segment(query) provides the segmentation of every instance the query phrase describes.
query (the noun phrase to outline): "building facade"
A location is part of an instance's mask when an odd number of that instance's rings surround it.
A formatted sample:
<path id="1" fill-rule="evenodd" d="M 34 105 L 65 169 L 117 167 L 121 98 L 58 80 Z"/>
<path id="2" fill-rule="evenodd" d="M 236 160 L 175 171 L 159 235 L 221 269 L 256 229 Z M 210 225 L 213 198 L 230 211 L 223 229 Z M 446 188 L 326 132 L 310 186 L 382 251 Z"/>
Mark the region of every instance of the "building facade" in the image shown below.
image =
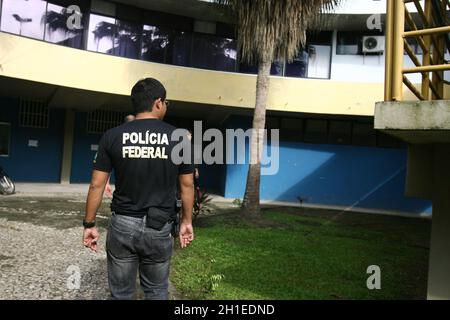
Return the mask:
<path id="1" fill-rule="evenodd" d="M 92 160 L 103 132 L 121 123 L 130 110 L 129 94 L 136 80 L 149 76 L 157 78 L 166 86 L 171 106 L 166 121 L 176 126 L 191 129 L 195 120 L 202 121 L 203 126 L 225 130 L 229 128 L 249 129 L 255 100 L 256 67 L 240 63 L 233 21 L 215 4 L 205 1 L 187 0 L 123 1 L 75 0 L 0 0 L 0 164 L 14 181 L 41 182 L 86 183 L 90 180 Z M 309 32 L 307 43 L 292 62 L 277 61 L 272 64 L 267 117 L 267 129 L 280 129 L 279 173 L 261 178 L 261 199 L 294 202 L 312 206 L 427 215 L 431 213 L 431 201 L 404 196 L 407 152 L 405 143 L 374 130 L 374 103 L 383 99 L 384 63 L 384 31 L 385 1 L 349 1 L 329 15 L 329 22 L 324 30 Z M 203 164 L 200 168 L 202 185 L 209 191 L 231 198 L 243 198 L 248 165 L 242 164 Z M 412 47 L 420 54 L 420 46 L 411 42 Z M 420 82 L 411 75 L 411 82 Z"/>

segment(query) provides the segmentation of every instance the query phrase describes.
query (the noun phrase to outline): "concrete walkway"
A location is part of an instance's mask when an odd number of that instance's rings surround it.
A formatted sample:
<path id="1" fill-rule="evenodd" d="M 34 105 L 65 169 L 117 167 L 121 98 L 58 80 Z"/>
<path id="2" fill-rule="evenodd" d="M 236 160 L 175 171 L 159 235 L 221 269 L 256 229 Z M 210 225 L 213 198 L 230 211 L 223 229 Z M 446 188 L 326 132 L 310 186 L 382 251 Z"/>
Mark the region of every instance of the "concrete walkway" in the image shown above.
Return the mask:
<path id="1" fill-rule="evenodd" d="M 16 194 L 8 196 L 6 197 L 48 197 L 65 198 L 69 197 L 80 198 L 86 198 L 90 184 L 70 184 L 48 183 L 16 183 Z M 431 214 L 421 214 L 421 215 L 404 212 L 387 211 L 376 209 L 368 209 L 350 206 L 331 206 L 305 203 L 265 200 L 261 200 L 261 207 L 301 207 L 314 209 L 335 210 L 346 212 L 353 212 L 377 214 L 400 216 L 414 218 L 431 218 Z M 237 206 L 233 203 L 234 199 L 226 198 L 220 195 L 210 194 L 212 199 L 211 204 L 218 208 L 237 208 Z"/>
<path id="2" fill-rule="evenodd" d="M 16 183 L 16 193 L 8 197 L 56 197 L 54 196 L 64 197 L 77 196 L 75 197 L 87 196 L 89 184 L 70 184 L 48 183 Z"/>

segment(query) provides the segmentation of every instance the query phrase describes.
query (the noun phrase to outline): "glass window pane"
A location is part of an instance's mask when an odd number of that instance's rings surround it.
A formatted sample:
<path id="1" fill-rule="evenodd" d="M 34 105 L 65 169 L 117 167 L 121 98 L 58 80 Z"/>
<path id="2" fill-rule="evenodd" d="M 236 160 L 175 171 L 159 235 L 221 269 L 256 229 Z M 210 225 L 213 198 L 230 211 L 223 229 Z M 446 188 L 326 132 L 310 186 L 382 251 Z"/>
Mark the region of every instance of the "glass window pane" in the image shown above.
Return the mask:
<path id="1" fill-rule="evenodd" d="M 308 74 L 308 70 L 309 58 L 308 54 L 305 50 L 301 50 L 291 63 L 286 63 L 286 70 L 285 75 L 289 77 L 293 77 L 306 78 Z"/>
<path id="2" fill-rule="evenodd" d="M 239 72 L 242 73 L 253 74 L 257 74 L 258 72 L 258 66 L 253 64 L 251 65 L 247 63 L 240 63 L 239 66 Z M 282 76 L 283 74 L 283 62 L 279 61 L 276 61 L 271 64 L 270 74 L 276 76 Z"/>
<path id="3" fill-rule="evenodd" d="M 142 46 L 142 60 L 164 63 L 167 61 L 166 57 L 168 48 L 172 43 L 169 31 L 159 27 L 147 25 L 144 25 L 143 29 Z"/>
<path id="4" fill-rule="evenodd" d="M 240 73 L 253 74 L 257 74 L 258 72 L 258 67 L 255 65 L 251 65 L 247 63 L 240 63 L 239 67 L 239 71 Z"/>
<path id="5" fill-rule="evenodd" d="M 235 39 L 215 37 L 215 43 L 216 45 L 214 54 L 216 70 L 233 72 L 236 70 L 237 48 L 237 44 Z"/>
<path id="6" fill-rule="evenodd" d="M 270 74 L 276 76 L 282 76 L 283 74 L 283 62 L 279 61 L 274 61 L 271 65 L 271 69 Z"/>
<path id="7" fill-rule="evenodd" d="M 173 45 L 170 52 L 167 53 L 170 55 L 168 62 L 175 65 L 184 66 L 189 66 L 190 62 L 190 58 L 191 46 L 192 38 L 191 33 L 182 31 L 178 31 L 180 32 L 175 32 L 173 40 Z"/>
<path id="8" fill-rule="evenodd" d="M 202 34 L 194 34 L 192 62 L 193 67 L 213 70 L 228 71 L 235 71 L 235 65 L 237 53 L 236 50 L 236 42 L 232 39 L 224 38 Z"/>
<path id="9" fill-rule="evenodd" d="M 360 53 L 361 44 L 362 40 L 362 36 L 358 33 L 346 32 L 338 32 L 337 39 L 337 44 L 336 53 L 339 55 L 356 55 Z"/>
<path id="10" fill-rule="evenodd" d="M 46 1 L 36 0 L 3 0 L 0 30 L 42 40 L 44 37 L 44 26 L 41 22 L 46 12 Z"/>
<path id="11" fill-rule="evenodd" d="M 211 36 L 200 34 L 193 34 L 193 47 L 192 62 L 192 66 L 196 68 L 214 69 L 214 50 Z"/>
<path id="12" fill-rule="evenodd" d="M 44 19 L 46 27 L 45 34 L 45 41 L 46 41 L 66 46 L 80 49 L 82 48 L 83 26 L 83 22 L 81 19 L 81 28 L 79 29 L 76 28 L 70 29 L 67 26 L 67 22 L 70 16 L 74 15 L 74 12 L 68 13 L 65 7 L 48 3 L 47 13 Z"/>
<path id="13" fill-rule="evenodd" d="M 140 27 L 136 24 L 124 21 L 116 20 L 116 28 L 115 41 L 114 54 L 119 56 L 136 59 L 139 57 L 140 35 Z"/>
<path id="14" fill-rule="evenodd" d="M 308 51 L 309 51 L 308 70 L 307 74 L 309 78 L 319 78 L 328 79 L 330 76 L 331 49 L 331 46 L 325 45 L 310 45 Z"/>
<path id="15" fill-rule="evenodd" d="M 89 30 L 88 35 L 88 41 L 87 50 L 111 54 L 113 53 L 113 49 L 115 28 L 115 19 L 113 18 L 98 15 L 94 14 L 90 14 Z"/>

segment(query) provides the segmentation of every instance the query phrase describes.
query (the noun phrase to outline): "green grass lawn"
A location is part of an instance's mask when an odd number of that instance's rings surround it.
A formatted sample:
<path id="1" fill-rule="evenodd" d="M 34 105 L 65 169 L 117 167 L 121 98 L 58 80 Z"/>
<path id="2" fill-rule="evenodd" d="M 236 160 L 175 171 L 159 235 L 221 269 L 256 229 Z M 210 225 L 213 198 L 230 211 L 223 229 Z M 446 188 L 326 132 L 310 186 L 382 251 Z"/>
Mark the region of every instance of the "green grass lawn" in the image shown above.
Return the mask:
<path id="1" fill-rule="evenodd" d="M 258 222 L 245 221 L 235 213 L 226 213 L 208 217 L 199 217 L 195 224 L 196 239 L 188 249 L 178 249 L 173 259 L 171 279 L 178 291 L 187 299 L 426 299 L 426 293 L 430 227 L 430 220 L 374 215 L 294 208 L 264 209 L 262 219 Z M 369 276 L 366 272 L 369 265 L 378 265 L 381 269 L 381 290 L 368 290 L 366 284 Z"/>

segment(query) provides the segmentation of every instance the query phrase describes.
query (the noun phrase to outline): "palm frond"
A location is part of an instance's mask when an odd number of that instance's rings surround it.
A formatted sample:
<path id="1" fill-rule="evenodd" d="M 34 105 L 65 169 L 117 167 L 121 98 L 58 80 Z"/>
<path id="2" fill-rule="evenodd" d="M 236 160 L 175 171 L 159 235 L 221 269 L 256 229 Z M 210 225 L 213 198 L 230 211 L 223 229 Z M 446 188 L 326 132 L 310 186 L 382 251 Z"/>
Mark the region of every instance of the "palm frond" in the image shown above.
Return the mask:
<path id="1" fill-rule="evenodd" d="M 115 24 L 104 21 L 100 21 L 96 26 L 95 30 L 93 31 L 92 31 L 94 35 L 94 40 L 97 41 L 101 40 L 101 39 L 106 37 L 107 38 L 113 39 L 115 31 Z"/>
<path id="2" fill-rule="evenodd" d="M 78 31 L 71 30 L 67 28 L 67 22 L 70 16 L 70 15 L 65 8 L 60 12 L 53 11 L 51 10 L 44 13 L 41 19 L 41 25 L 46 25 L 50 33 L 58 31 L 62 31 L 66 33 L 77 33 Z"/>
<path id="3" fill-rule="evenodd" d="M 342 0 L 216 0 L 216 2 L 233 11 L 237 28 L 238 46 L 243 62 L 252 63 L 267 59 L 274 60 L 292 60 L 297 54 L 300 46 L 304 45 L 306 41 L 306 31 L 317 24 L 322 14 L 329 12 L 339 4 Z"/>

